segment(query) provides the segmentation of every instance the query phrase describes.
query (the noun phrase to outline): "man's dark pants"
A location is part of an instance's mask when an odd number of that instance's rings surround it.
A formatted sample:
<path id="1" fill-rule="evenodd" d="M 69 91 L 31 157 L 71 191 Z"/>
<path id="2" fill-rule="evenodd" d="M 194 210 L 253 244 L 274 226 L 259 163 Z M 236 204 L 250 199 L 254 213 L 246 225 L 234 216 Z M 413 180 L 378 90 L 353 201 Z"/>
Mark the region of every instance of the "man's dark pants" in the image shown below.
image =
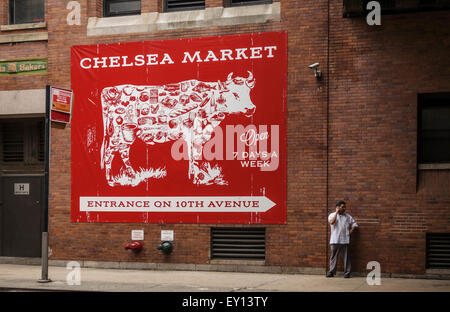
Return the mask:
<path id="1" fill-rule="evenodd" d="M 351 269 L 351 262 L 349 252 L 349 244 L 330 244 L 331 246 L 330 268 L 330 272 L 334 274 L 332 275 L 336 274 L 337 263 L 338 257 L 339 254 L 342 253 L 343 262 L 344 266 L 344 273 L 350 273 Z"/>

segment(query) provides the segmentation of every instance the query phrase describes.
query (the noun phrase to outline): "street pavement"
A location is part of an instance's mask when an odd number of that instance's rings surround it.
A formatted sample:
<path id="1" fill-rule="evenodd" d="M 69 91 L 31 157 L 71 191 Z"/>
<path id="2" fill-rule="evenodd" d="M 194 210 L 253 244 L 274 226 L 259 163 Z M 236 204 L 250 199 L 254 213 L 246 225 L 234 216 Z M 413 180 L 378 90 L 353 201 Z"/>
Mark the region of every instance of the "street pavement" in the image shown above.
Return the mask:
<path id="1" fill-rule="evenodd" d="M 52 282 L 48 283 L 37 283 L 41 276 L 41 266 L 34 265 L 0 264 L 0 291 L 88 291 L 111 292 L 450 292 L 450 280 L 395 278 L 381 277 L 381 285 L 368 285 L 365 277 L 353 277 L 345 280 L 342 275 L 331 278 L 327 278 L 323 275 L 291 274 L 249 273 L 198 271 L 174 271 L 83 268 L 79 270 L 80 285 L 69 285 L 66 279 L 73 281 L 78 272 L 59 266 L 50 266 L 48 275 Z"/>

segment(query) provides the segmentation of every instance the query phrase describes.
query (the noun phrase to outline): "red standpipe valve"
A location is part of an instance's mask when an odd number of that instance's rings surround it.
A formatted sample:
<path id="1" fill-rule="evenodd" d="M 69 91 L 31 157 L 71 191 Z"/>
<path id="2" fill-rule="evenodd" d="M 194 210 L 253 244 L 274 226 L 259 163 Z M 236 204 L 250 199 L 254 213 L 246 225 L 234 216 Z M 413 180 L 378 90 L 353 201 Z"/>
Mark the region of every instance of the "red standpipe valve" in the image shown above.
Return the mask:
<path id="1" fill-rule="evenodd" d="M 141 250 L 143 246 L 141 242 L 135 241 L 134 242 L 126 244 L 124 247 L 125 250 L 131 249 L 132 251 L 136 253 L 140 251 Z"/>

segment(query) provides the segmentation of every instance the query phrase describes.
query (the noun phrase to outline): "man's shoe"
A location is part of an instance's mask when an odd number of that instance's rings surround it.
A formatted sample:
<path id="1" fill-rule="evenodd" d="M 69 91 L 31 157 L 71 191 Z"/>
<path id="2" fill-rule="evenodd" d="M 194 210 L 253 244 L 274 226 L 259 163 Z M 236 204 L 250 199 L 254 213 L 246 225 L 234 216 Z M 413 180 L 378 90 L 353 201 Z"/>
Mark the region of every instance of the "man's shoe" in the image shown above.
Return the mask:
<path id="1" fill-rule="evenodd" d="M 326 277 L 329 278 L 335 277 L 333 276 L 335 275 L 331 272 L 327 273 Z"/>
<path id="2" fill-rule="evenodd" d="M 351 277 L 350 273 L 345 273 L 344 276 L 344 278 L 350 278 Z"/>

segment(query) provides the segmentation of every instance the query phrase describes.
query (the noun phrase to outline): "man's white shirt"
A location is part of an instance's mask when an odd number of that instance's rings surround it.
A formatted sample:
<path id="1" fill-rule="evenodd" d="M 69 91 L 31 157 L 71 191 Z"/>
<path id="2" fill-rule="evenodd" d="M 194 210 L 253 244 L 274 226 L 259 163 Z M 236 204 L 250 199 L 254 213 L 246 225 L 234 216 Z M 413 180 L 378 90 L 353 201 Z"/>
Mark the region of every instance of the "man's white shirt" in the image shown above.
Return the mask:
<path id="1" fill-rule="evenodd" d="M 354 219 L 348 214 L 344 213 L 345 214 L 337 214 L 336 220 L 334 224 L 331 224 L 331 229 L 330 244 L 349 244 L 350 240 L 350 228 L 354 227 L 358 227 L 358 225 Z M 337 212 L 329 214 L 328 221 L 330 222 L 331 220 Z"/>

